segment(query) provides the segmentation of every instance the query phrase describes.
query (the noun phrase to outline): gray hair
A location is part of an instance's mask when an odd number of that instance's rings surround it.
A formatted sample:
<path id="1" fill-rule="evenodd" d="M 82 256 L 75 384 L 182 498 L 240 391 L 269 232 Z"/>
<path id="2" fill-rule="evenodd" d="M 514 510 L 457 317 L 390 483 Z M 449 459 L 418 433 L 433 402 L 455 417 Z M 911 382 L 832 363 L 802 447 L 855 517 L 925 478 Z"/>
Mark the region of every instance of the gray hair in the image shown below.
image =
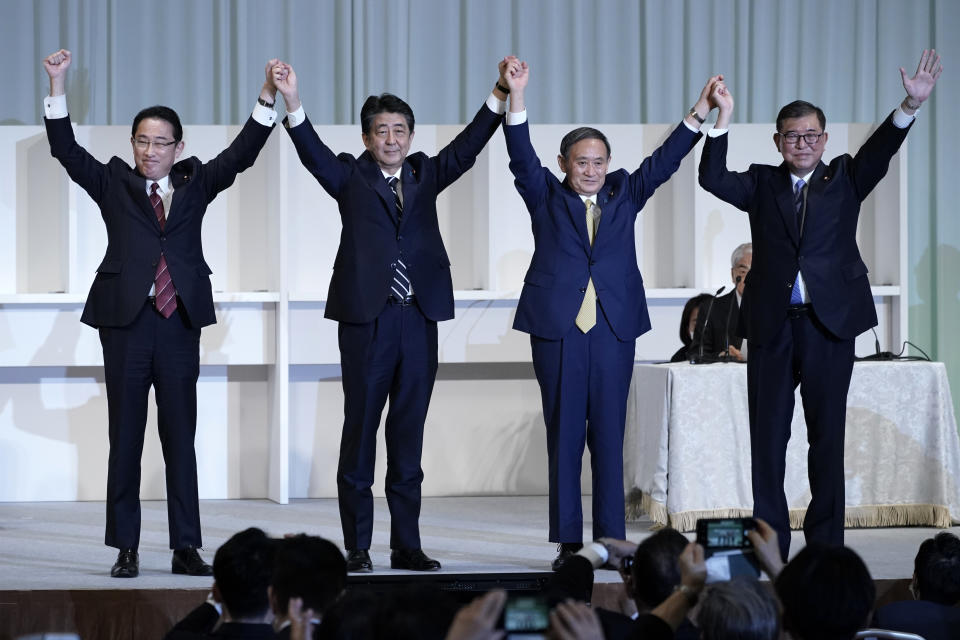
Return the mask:
<path id="1" fill-rule="evenodd" d="M 696 617 L 696 623 L 701 632 L 702 640 L 777 640 L 780 632 L 778 608 L 771 589 L 756 580 L 752 580 L 741 576 L 727 582 L 714 583 L 707 588 L 702 598 Z"/>
<path id="2" fill-rule="evenodd" d="M 748 253 L 752 254 L 752 243 L 743 243 L 736 247 L 731 256 L 731 268 L 736 268 L 738 264 L 743 258 Z"/>

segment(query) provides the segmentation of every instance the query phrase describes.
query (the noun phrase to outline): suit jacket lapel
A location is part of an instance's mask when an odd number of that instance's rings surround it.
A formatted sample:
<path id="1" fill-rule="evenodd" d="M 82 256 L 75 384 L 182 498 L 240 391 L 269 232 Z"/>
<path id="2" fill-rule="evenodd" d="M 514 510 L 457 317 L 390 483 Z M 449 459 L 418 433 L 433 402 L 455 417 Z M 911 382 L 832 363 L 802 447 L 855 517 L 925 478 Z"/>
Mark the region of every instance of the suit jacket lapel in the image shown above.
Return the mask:
<path id="1" fill-rule="evenodd" d="M 613 207 L 609 207 L 609 213 L 607 205 L 614 197 L 614 187 L 609 184 L 605 184 L 602 190 L 595 195 L 595 205 L 600 209 L 600 218 L 597 225 L 593 246 L 595 250 L 602 238 L 605 239 L 610 235 L 611 222 L 609 217 L 614 214 Z M 605 233 L 600 233 L 605 227 L 608 231 Z M 584 214 L 584 222 L 586 225 L 586 217 Z"/>
<path id="2" fill-rule="evenodd" d="M 415 210 L 414 204 L 416 200 L 419 189 L 419 183 L 414 168 L 407 162 L 405 162 L 401 174 L 403 207 L 404 213 L 400 221 L 400 227 L 405 226 Z"/>
<path id="3" fill-rule="evenodd" d="M 586 212 L 584 203 L 580 196 L 565 183 L 565 192 L 567 196 L 565 200 L 567 211 L 584 251 L 589 255 L 591 250 L 586 222 Z"/>
<path id="4" fill-rule="evenodd" d="M 374 191 L 378 194 L 384 205 L 384 212 L 396 223 L 397 221 L 394 202 L 394 196 L 392 191 L 388 185 L 379 166 L 367 150 L 358 159 L 358 167 L 363 177 Z"/>
<path id="5" fill-rule="evenodd" d="M 127 182 L 126 186 L 130 196 L 146 217 L 147 223 L 154 227 L 158 233 L 161 231 L 155 212 L 147 194 L 146 187 L 146 178 L 134 171 L 130 171 L 127 175 Z"/>
<path id="6" fill-rule="evenodd" d="M 186 212 L 184 207 L 178 206 L 183 200 L 186 194 L 185 186 L 187 185 L 191 177 L 189 172 L 183 168 L 175 165 L 172 170 L 170 176 L 170 180 L 173 190 L 173 196 L 170 206 L 171 211 L 167 212 L 168 218 L 165 231 L 169 232 L 171 228 L 186 221 Z M 170 217 L 172 211 L 176 214 Z"/>
<path id="7" fill-rule="evenodd" d="M 780 165 L 779 177 L 777 179 L 776 184 L 772 185 L 775 192 L 775 198 L 782 222 L 795 246 L 799 247 L 799 241 L 800 239 L 798 230 L 797 217 L 794 207 L 793 185 L 789 170 L 785 163 Z"/>
<path id="8" fill-rule="evenodd" d="M 819 205 L 821 201 L 823 192 L 829 183 L 830 177 L 827 173 L 827 166 L 821 161 L 816 168 L 810 179 L 810 182 L 807 189 L 807 197 L 805 213 L 804 229 L 811 228 L 811 215 L 815 218 L 818 212 L 822 213 L 823 209 Z M 817 224 L 817 228 L 823 228 L 823 227 Z"/>

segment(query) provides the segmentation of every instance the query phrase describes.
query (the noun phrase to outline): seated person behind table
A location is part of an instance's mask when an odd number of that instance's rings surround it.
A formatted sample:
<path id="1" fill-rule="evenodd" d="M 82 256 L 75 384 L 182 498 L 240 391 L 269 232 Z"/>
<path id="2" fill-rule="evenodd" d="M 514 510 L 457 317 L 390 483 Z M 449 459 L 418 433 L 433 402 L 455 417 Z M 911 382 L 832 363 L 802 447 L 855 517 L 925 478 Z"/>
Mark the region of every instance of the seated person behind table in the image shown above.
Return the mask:
<path id="1" fill-rule="evenodd" d="M 920 546 L 915 559 L 915 567 L 910 589 L 916 599 L 890 603 L 877 610 L 872 625 L 877 628 L 919 634 L 927 640 L 960 638 L 960 581 L 960 539 L 952 533 L 942 532 L 935 537 L 926 539 Z"/>
<path id="2" fill-rule="evenodd" d="M 711 295 L 701 305 L 700 310 L 692 341 L 687 354 L 691 359 L 698 357 L 702 353 L 705 358 L 712 359 L 728 356 L 730 360 L 745 361 L 747 356 L 742 352 L 742 338 L 737 335 L 737 330 L 740 305 L 745 285 L 745 280 L 750 270 L 752 261 L 752 243 L 743 243 L 736 248 L 731 257 L 731 279 L 735 286 L 733 291 L 715 300 L 712 309 L 709 309 Z"/>
<path id="3" fill-rule="evenodd" d="M 686 302 L 682 313 L 679 330 L 679 335 L 682 345 L 671 358 L 669 362 L 683 362 L 688 360 L 688 352 L 693 339 L 694 332 L 699 314 L 699 310 L 702 303 L 708 303 L 712 296 L 708 294 L 699 294 Z"/>

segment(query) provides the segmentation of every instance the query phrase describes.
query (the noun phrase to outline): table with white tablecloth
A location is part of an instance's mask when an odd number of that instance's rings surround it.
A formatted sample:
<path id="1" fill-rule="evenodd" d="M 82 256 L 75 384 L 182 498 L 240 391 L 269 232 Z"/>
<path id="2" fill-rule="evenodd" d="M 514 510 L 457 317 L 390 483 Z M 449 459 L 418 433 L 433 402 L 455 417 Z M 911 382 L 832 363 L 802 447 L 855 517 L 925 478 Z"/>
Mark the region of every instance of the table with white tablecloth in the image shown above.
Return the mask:
<path id="1" fill-rule="evenodd" d="M 624 470 L 628 517 L 648 513 L 655 523 L 690 532 L 698 518 L 744 516 L 752 514 L 750 447 L 745 365 L 740 363 L 693 364 L 635 364 L 628 403 L 624 449 Z M 923 525 L 945 527 L 960 521 L 960 445 L 946 370 L 942 363 L 917 361 L 855 363 L 847 403 L 845 449 L 846 527 Z M 806 428 L 798 388 L 787 454 L 785 485 L 792 527 L 800 529 L 810 493 L 807 475 Z"/>

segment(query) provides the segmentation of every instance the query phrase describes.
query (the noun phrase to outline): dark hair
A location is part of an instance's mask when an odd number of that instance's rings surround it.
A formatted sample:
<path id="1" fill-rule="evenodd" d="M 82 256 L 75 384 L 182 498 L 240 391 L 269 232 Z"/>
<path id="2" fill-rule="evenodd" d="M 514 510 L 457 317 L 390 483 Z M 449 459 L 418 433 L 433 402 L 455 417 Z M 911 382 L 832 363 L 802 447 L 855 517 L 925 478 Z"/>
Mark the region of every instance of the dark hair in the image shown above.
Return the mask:
<path id="1" fill-rule="evenodd" d="M 347 575 L 346 564 L 343 554 L 335 544 L 323 538 L 301 534 L 280 540 L 274 560 L 274 569 L 271 584 L 280 612 L 286 612 L 290 597 L 302 597 L 304 610 L 311 608 L 319 614 L 323 611 L 338 597 L 345 587 Z"/>
<path id="2" fill-rule="evenodd" d="M 639 608 L 654 608 L 669 596 L 681 579 L 678 563 L 679 557 L 689 542 L 680 532 L 671 528 L 663 528 L 641 542 L 636 549 L 631 570 L 635 599 Z"/>
<path id="3" fill-rule="evenodd" d="M 800 100 L 796 100 L 782 107 L 777 116 L 776 123 L 777 132 L 781 132 L 782 122 L 787 119 L 798 118 L 806 116 L 812 113 L 816 113 L 821 129 L 825 129 L 826 123 L 826 119 L 823 111 L 818 107 L 808 102 Z"/>
<path id="4" fill-rule="evenodd" d="M 690 319 L 694 309 L 698 308 L 712 297 L 710 294 L 702 293 L 688 300 L 683 309 L 679 330 L 679 337 L 683 345 L 689 347 L 692 342 L 692 337 L 689 332 L 688 328 Z"/>
<path id="5" fill-rule="evenodd" d="M 783 607 L 783 626 L 796 640 L 829 640 L 852 639 L 868 620 L 876 598 L 875 585 L 862 559 L 850 548 L 830 546 L 812 542 L 799 552 L 785 567 L 776 580 L 775 589 Z"/>
<path id="6" fill-rule="evenodd" d="M 602 141 L 606 148 L 608 159 L 611 154 L 611 147 L 605 135 L 600 131 L 591 127 L 581 127 L 571 131 L 564 136 L 561 142 L 560 150 L 560 154 L 565 160 L 569 159 L 569 153 L 572 146 L 578 142 L 585 139 L 597 139 Z"/>
<path id="7" fill-rule="evenodd" d="M 960 599 L 960 539 L 951 532 L 941 532 L 934 537 L 926 539 L 920 546 L 916 556 L 914 572 L 918 594 L 921 599 L 949 606 L 957 604 Z"/>
<path id="8" fill-rule="evenodd" d="M 223 605 L 233 618 L 249 617 L 264 614 L 269 608 L 267 589 L 272 571 L 275 541 L 271 539 L 259 528 L 251 527 L 234 535 L 217 550 L 214 558 L 213 569 L 215 582 L 223 601 Z"/>
<path id="9" fill-rule="evenodd" d="M 729 581 L 715 583 L 707 587 L 700 604 L 696 617 L 696 625 L 700 630 L 702 640 L 777 640 L 780 632 L 779 614 L 776 602 L 770 589 L 756 580 L 749 579 L 743 576 L 739 576 Z"/>
<path id="10" fill-rule="evenodd" d="M 411 107 L 403 100 L 395 95 L 388 93 L 383 93 L 378 96 L 371 95 L 365 100 L 360 113 L 362 131 L 365 135 L 370 133 L 374 118 L 378 113 L 397 113 L 404 116 L 410 132 L 414 132 L 415 119 Z"/>
<path id="11" fill-rule="evenodd" d="M 183 132 L 182 126 L 178 115 L 174 110 L 168 107 L 160 105 L 155 105 L 141 110 L 135 117 L 132 125 L 131 136 L 135 137 L 140 122 L 145 119 L 157 119 L 167 121 L 172 126 L 174 140 L 178 142 L 182 140 Z"/>

